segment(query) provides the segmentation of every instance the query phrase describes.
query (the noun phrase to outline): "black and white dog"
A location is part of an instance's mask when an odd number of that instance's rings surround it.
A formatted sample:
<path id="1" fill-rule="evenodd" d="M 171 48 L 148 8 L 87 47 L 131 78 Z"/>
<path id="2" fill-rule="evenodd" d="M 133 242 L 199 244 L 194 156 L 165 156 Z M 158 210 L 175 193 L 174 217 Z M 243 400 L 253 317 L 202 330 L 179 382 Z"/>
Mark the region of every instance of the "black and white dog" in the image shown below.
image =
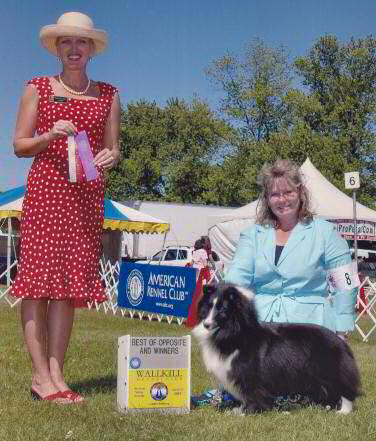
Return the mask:
<path id="1" fill-rule="evenodd" d="M 213 373 L 219 381 L 242 405 L 242 412 L 253 413 L 272 408 L 276 397 L 300 394 L 309 397 L 313 402 L 334 408 L 340 403 L 339 413 L 346 414 L 351 412 L 353 401 L 361 394 L 359 373 L 352 353 L 348 345 L 333 332 L 321 326 L 300 324 L 282 324 L 259 322 L 255 308 L 252 291 L 233 285 L 224 285 L 219 288 L 209 286 L 205 287 L 203 297 L 198 304 L 199 323 L 192 332 L 200 344 L 204 363 L 208 371 Z"/>

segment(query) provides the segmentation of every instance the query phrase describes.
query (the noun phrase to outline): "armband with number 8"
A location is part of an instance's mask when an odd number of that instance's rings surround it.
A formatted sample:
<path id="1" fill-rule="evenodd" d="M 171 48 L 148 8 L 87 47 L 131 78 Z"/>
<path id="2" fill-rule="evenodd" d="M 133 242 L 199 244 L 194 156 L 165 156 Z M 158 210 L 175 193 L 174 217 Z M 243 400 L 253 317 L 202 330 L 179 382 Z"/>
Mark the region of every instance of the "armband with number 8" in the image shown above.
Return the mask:
<path id="1" fill-rule="evenodd" d="M 340 267 L 329 270 L 327 274 L 328 284 L 333 291 L 338 290 L 342 291 L 351 290 L 359 286 L 360 282 L 358 274 L 356 271 L 355 262 L 350 263 Z"/>

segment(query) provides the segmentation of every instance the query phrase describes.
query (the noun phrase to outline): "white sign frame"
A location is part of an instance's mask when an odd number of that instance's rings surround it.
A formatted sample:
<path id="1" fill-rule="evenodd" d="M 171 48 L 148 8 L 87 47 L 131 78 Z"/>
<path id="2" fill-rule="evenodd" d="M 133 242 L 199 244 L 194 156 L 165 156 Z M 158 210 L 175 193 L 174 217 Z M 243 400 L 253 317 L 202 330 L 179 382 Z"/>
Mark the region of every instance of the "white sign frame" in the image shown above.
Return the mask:
<path id="1" fill-rule="evenodd" d="M 190 412 L 191 398 L 191 335 L 171 337 L 173 336 L 139 336 L 141 337 L 125 335 L 118 338 L 118 364 L 117 387 L 117 405 L 118 411 L 122 413 L 143 412 L 156 412 L 182 414 Z M 130 370 L 135 371 L 142 370 L 143 365 L 147 366 L 145 370 L 152 371 L 154 377 L 154 372 L 171 370 L 172 371 L 186 371 L 185 379 L 187 383 L 183 380 L 185 384 L 185 402 L 180 406 L 173 407 L 176 403 L 165 406 L 159 406 L 157 401 L 151 405 L 135 407 L 129 400 L 131 391 L 130 381 L 132 381 L 132 375 L 130 375 Z M 163 340 L 173 340 L 171 339 L 184 340 L 185 349 L 177 355 L 170 356 L 166 355 L 160 356 L 151 353 L 149 357 L 147 348 L 153 349 L 162 343 L 163 347 Z M 141 351 L 133 345 L 132 341 L 136 340 L 146 340 L 141 346 Z M 138 360 L 138 366 L 131 366 L 134 359 Z M 168 379 L 163 386 L 168 390 Z M 144 390 L 150 391 L 145 386 Z M 150 402 L 150 395 L 148 399 Z"/>
<path id="2" fill-rule="evenodd" d="M 359 188 L 360 188 L 360 181 L 359 172 L 347 172 L 349 173 L 344 173 L 345 179 L 345 188 L 348 189 L 355 190 Z"/>

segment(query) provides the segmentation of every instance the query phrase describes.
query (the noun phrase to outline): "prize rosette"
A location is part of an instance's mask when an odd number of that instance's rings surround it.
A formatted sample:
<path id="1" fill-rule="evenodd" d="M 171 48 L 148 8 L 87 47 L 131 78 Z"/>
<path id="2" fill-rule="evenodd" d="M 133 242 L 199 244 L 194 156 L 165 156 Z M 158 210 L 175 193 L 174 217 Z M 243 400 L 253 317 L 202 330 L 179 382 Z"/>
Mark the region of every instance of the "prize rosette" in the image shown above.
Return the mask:
<path id="1" fill-rule="evenodd" d="M 80 160 L 74 136 L 68 136 L 68 153 L 69 175 L 69 181 L 72 183 L 80 183 L 85 181 L 84 176 L 83 168 Z"/>
<path id="2" fill-rule="evenodd" d="M 99 176 L 96 168 L 93 163 L 93 156 L 87 135 L 85 131 L 80 131 L 76 136 L 68 136 L 68 155 L 69 177 L 69 181 L 73 183 L 80 183 L 93 180 Z"/>

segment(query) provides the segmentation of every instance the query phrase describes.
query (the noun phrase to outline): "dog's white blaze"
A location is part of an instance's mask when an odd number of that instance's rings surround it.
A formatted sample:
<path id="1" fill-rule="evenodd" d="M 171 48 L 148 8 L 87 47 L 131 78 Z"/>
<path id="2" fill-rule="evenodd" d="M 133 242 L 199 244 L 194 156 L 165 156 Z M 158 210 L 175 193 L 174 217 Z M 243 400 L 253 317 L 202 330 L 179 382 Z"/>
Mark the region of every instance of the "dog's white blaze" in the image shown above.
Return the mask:
<path id="1" fill-rule="evenodd" d="M 213 321 L 215 306 L 217 302 L 217 298 L 216 297 L 213 301 L 213 305 L 208 315 L 203 321 L 204 325 L 209 327 L 210 328 L 214 322 L 214 319 Z"/>
<path id="2" fill-rule="evenodd" d="M 341 406 L 340 410 L 337 411 L 337 413 L 342 414 L 349 414 L 352 410 L 352 402 L 344 397 L 341 397 Z"/>
<path id="3" fill-rule="evenodd" d="M 211 329 L 211 325 L 214 323 L 213 318 L 214 312 L 214 308 L 217 301 L 217 299 L 213 299 L 213 306 L 209 312 L 208 316 L 198 325 L 194 328 L 192 332 L 195 337 L 196 337 L 200 344 L 202 344 L 204 340 L 208 339 L 212 334 L 215 329 L 215 328 Z M 204 326 L 204 322 L 205 324 L 207 326 Z"/>
<path id="4" fill-rule="evenodd" d="M 255 295 L 253 291 L 240 286 L 238 286 L 236 287 L 239 292 L 250 301 L 254 299 L 255 297 Z"/>

